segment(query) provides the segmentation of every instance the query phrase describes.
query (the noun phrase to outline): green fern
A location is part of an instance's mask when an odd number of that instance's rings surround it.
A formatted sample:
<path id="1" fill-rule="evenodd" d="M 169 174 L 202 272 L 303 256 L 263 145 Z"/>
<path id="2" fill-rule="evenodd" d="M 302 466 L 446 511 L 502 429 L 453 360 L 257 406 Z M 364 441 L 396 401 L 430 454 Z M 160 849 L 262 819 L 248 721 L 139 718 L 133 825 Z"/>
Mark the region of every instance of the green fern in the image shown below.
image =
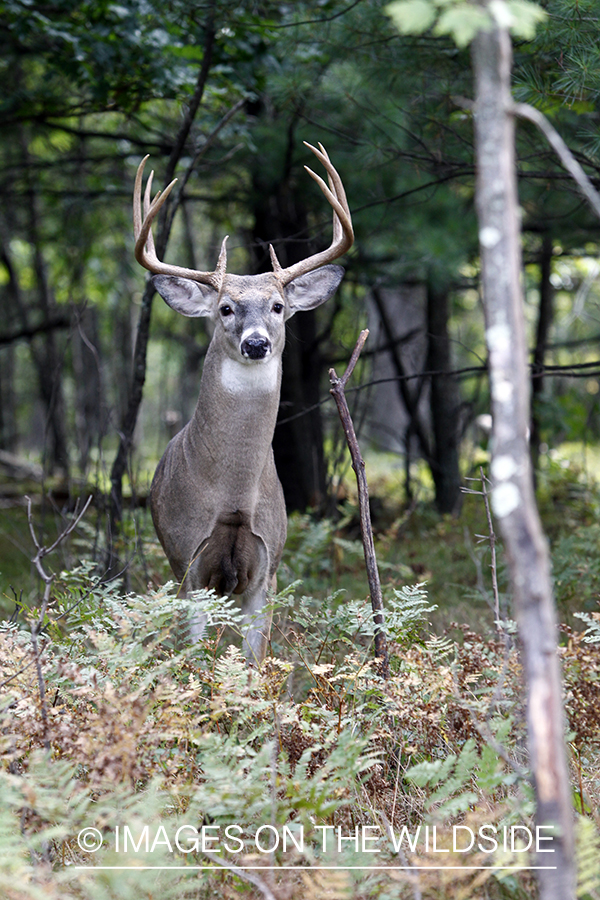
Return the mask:
<path id="1" fill-rule="evenodd" d="M 595 896 L 600 889 L 600 836 L 594 822 L 586 817 L 579 816 L 576 825 L 576 855 L 577 877 L 577 897 Z"/>
<path id="2" fill-rule="evenodd" d="M 600 644 L 600 613 L 575 612 L 574 616 L 585 622 L 587 626 L 583 637 L 583 641 L 590 644 Z"/>

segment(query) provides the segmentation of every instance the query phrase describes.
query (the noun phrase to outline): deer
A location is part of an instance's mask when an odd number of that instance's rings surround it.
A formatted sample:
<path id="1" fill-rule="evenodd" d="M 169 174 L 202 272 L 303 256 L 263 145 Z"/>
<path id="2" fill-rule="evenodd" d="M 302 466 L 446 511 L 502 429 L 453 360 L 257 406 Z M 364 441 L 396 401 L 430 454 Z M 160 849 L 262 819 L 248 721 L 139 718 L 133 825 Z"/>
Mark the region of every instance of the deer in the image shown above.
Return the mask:
<path id="1" fill-rule="evenodd" d="M 294 314 L 319 307 L 334 295 L 344 275 L 343 267 L 330 264 L 349 250 L 354 240 L 351 216 L 342 181 L 321 143 L 318 148 L 304 142 L 325 168 L 329 183 L 305 165 L 306 172 L 316 181 L 333 210 L 333 236 L 329 247 L 285 268 L 281 266 L 272 245 L 268 245 L 273 271 L 259 274 L 239 275 L 227 273 L 226 235 L 214 271 L 206 272 L 168 264 L 158 260 L 151 227 L 177 179 L 151 200 L 153 172 L 149 175 L 142 203 L 143 172 L 148 155 L 139 164 L 134 185 L 133 212 L 136 260 L 151 273 L 154 288 L 172 309 L 187 317 L 208 317 L 215 327 L 204 360 L 196 408 L 190 421 L 171 439 L 156 469 L 150 489 L 150 507 L 155 530 L 183 596 L 202 589 L 214 590 L 219 598 L 239 595 L 245 628 L 244 651 L 249 664 L 262 664 L 269 642 L 272 616 L 266 594 L 274 585 L 286 538 L 287 520 L 283 490 L 276 471 L 272 442 L 279 406 L 286 321 Z M 191 624 L 192 635 L 197 641 L 205 631 L 206 617 L 198 616 Z"/>

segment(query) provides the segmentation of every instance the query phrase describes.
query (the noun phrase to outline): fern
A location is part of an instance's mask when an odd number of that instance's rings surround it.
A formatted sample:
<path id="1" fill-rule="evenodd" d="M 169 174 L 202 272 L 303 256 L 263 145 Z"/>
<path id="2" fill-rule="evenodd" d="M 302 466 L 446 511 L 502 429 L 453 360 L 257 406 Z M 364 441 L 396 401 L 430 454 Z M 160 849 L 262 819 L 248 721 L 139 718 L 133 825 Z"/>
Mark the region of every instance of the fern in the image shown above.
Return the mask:
<path id="1" fill-rule="evenodd" d="M 448 656 L 454 658 L 455 654 L 455 645 L 454 641 L 447 637 L 441 637 L 433 635 L 425 641 L 425 645 L 428 651 L 430 651 L 434 660 L 439 663 L 447 660 Z"/>
<path id="2" fill-rule="evenodd" d="M 474 739 L 468 739 L 459 754 L 450 754 L 444 759 L 425 761 L 410 768 L 405 775 L 418 786 L 433 789 L 428 795 L 426 807 L 441 820 L 447 819 L 466 811 L 478 801 L 478 794 L 472 789 L 476 783 L 478 790 L 491 794 L 499 787 L 512 784 L 515 780 L 515 774 L 505 770 L 494 748 L 486 744 L 479 750 Z M 492 726 L 495 737 L 499 741 L 507 737 L 511 722 L 507 720 L 497 720 Z"/>
<path id="3" fill-rule="evenodd" d="M 297 596 L 297 582 L 272 601 L 291 657 L 270 656 L 260 670 L 248 667 L 240 651 L 220 637 L 225 627 L 240 633 L 239 611 L 207 591 L 182 600 L 173 585 L 141 595 L 121 596 L 114 586 L 99 585 L 92 568 L 83 566 L 58 578 L 56 600 L 49 613 L 40 664 L 46 684 L 48 727 L 44 734 L 29 628 L 5 624 L 0 630 L 0 795 L 0 895 L 10 900 L 126 900 L 159 895 L 166 900 L 228 892 L 221 880 L 232 875 L 172 869 L 173 865 L 202 866 L 208 859 L 193 845 L 189 853 L 141 840 L 144 834 L 174 837 L 179 826 L 220 828 L 239 823 L 249 836 L 262 826 L 314 831 L 315 825 L 340 828 L 347 836 L 362 824 L 409 821 L 423 808 L 438 820 L 468 821 L 485 811 L 486 821 L 523 820 L 531 811 L 524 787 L 514 790 L 515 775 L 498 760 L 497 742 L 512 750 L 519 735 L 519 718 L 499 717 L 489 723 L 495 740 L 489 744 L 473 729 L 464 699 L 478 693 L 486 710 L 500 670 L 506 669 L 507 686 L 498 708 L 518 689 L 518 670 L 507 666 L 503 648 L 495 639 L 465 633 L 464 645 L 429 635 L 426 625 L 430 609 L 422 584 L 393 592 L 387 615 L 395 672 L 385 684 L 374 673 L 370 643 L 373 629 L 369 604 L 334 596 L 324 603 L 309 596 Z M 339 853 L 308 844 L 292 858 L 299 864 L 373 865 L 373 856 L 359 854 L 350 840 Z M 292 898 L 303 896 L 298 874 L 285 871 L 291 859 L 279 849 L 271 855 L 281 893 Z M 352 868 L 352 892 L 366 897 L 385 896 L 389 875 L 364 876 Z M 181 628 L 201 608 L 209 620 L 206 640 L 198 647 L 181 640 Z M 587 826 L 580 866 L 582 890 L 593 884 L 594 840 Z M 243 866 L 267 861 L 248 845 L 241 852 L 220 854 L 221 863 Z M 90 824 L 100 830 L 104 844 L 94 853 L 85 852 L 76 838 Z M 117 850 L 115 841 L 126 824 L 140 847 Z M 385 847 L 375 861 L 384 866 L 398 863 Z M 252 888 L 241 882 L 230 890 L 250 897 Z M 142 864 L 169 866 L 164 872 L 140 869 Z M 565 670 L 568 678 L 578 665 L 576 656 Z M 128 865 L 124 872 L 98 867 Z M 448 891 L 460 883 L 449 874 Z M 513 896 L 521 889 L 516 876 Z"/>
<path id="4" fill-rule="evenodd" d="M 575 612 L 574 616 L 585 622 L 587 626 L 583 636 L 583 641 L 590 644 L 600 644 L 600 613 Z"/>
<path id="5" fill-rule="evenodd" d="M 594 896 L 595 892 L 600 890 L 600 837 L 594 822 L 590 819 L 579 816 L 576 823 L 576 839 L 577 897 Z"/>
<path id="6" fill-rule="evenodd" d="M 427 615 L 437 609 L 437 605 L 427 605 L 427 594 L 423 582 L 412 586 L 405 586 L 400 589 L 394 589 L 392 597 L 388 599 L 386 606 L 386 629 L 390 637 L 400 643 L 407 644 L 412 643 L 421 636 L 422 629 L 428 622 Z"/>

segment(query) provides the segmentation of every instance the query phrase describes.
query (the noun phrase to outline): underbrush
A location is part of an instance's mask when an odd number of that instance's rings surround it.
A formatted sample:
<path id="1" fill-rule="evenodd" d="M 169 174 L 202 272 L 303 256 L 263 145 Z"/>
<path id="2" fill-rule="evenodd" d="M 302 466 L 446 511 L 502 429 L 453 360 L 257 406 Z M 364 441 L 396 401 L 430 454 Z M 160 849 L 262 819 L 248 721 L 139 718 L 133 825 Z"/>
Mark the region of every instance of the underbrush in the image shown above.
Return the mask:
<path id="1" fill-rule="evenodd" d="M 260 669 L 250 668 L 230 640 L 243 630 L 236 605 L 203 591 L 190 600 L 178 599 L 174 585 L 128 597 L 98 581 L 91 566 L 81 566 L 56 577 L 43 624 L 25 609 L 19 622 L 5 623 L 0 634 L 0 797 L 0 894 L 10 900 L 248 897 L 283 898 L 524 898 L 536 895 L 528 845 L 533 829 L 533 801 L 527 769 L 519 660 L 507 622 L 504 633 L 479 634 L 462 625 L 435 636 L 428 623 L 433 610 L 422 585 L 387 590 L 386 605 L 392 676 L 384 681 L 372 656 L 373 627 L 368 604 L 351 596 L 314 600 L 295 583 L 272 600 L 275 613 L 271 652 Z M 567 630 L 562 653 L 573 765 L 574 796 L 579 813 L 580 896 L 598 897 L 600 853 L 593 820 L 600 796 L 600 685 L 597 678 L 600 646 L 597 617 L 587 614 L 584 633 Z M 205 642 L 189 645 L 186 622 L 200 605 L 211 622 Z"/>
<path id="2" fill-rule="evenodd" d="M 270 653 L 260 669 L 248 667 L 239 650 L 243 628 L 237 605 L 204 592 L 184 601 L 166 581 L 166 563 L 142 511 L 127 521 L 121 551 L 131 592 L 101 582 L 102 529 L 84 520 L 50 557 L 55 569 L 41 616 L 35 601 L 21 593 L 17 569 L 3 595 L 16 614 L 0 628 L 0 896 L 9 900 L 119 900 L 247 897 L 280 900 L 335 898 L 519 900 L 536 896 L 530 838 L 535 842 L 533 797 L 529 778 L 520 665 L 501 554 L 497 570 L 502 631 L 494 623 L 488 532 L 481 496 L 466 495 L 461 519 L 441 518 L 419 502 L 406 510 L 383 491 L 374 504 L 377 554 L 383 581 L 391 675 L 384 681 L 373 657 L 373 627 L 355 509 L 349 497 L 337 522 L 293 515 L 279 582 L 290 585 L 275 597 Z M 600 493 L 572 468 L 549 467 L 540 486 L 541 510 L 551 545 L 561 629 L 560 641 L 574 805 L 578 815 L 578 897 L 600 899 L 600 677 L 599 553 L 597 527 Z M 201 605 L 210 623 L 204 642 L 190 644 L 187 622 Z M 28 518 L 24 512 L 18 552 L 31 556 Z M 48 542 L 65 526 L 57 511 Z"/>

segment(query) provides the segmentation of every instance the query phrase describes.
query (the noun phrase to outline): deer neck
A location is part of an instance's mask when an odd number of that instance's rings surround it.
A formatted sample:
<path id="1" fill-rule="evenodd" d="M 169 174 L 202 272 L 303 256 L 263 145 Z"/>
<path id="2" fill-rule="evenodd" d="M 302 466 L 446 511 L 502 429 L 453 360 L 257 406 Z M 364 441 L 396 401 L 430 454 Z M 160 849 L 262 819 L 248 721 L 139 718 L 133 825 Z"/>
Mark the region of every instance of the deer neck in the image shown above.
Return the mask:
<path id="1" fill-rule="evenodd" d="M 199 463 L 207 475 L 213 470 L 222 482 L 224 472 L 230 493 L 241 496 L 253 491 L 270 456 L 272 439 L 277 417 L 281 383 L 281 357 L 276 355 L 261 363 L 237 361 L 221 352 L 211 344 L 205 358 L 198 401 L 194 415 L 188 426 L 187 442 L 199 457 Z"/>

